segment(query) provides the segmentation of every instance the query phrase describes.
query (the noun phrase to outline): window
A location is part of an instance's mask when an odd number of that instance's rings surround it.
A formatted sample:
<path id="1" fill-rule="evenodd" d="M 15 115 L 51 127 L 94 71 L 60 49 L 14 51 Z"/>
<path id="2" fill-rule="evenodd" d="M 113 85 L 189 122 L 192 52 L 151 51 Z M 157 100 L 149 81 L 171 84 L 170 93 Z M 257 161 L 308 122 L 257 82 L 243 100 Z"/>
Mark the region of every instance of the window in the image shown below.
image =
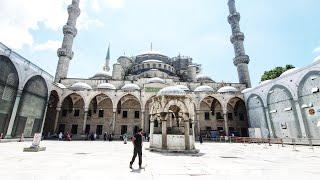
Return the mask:
<path id="1" fill-rule="evenodd" d="M 219 131 L 223 131 L 225 129 L 222 127 L 217 127 L 218 132 Z"/>
<path id="2" fill-rule="evenodd" d="M 85 134 L 89 134 L 90 132 L 90 125 L 88 124 L 86 124 L 85 130 Z"/>
<path id="3" fill-rule="evenodd" d="M 127 111 L 123 111 L 122 113 L 122 117 L 125 118 L 129 117 L 128 116 L 127 112 L 128 113 Z"/>
<path id="4" fill-rule="evenodd" d="M 156 68 L 156 64 L 153 64 L 153 68 Z"/>
<path id="5" fill-rule="evenodd" d="M 233 114 L 232 113 L 228 113 L 228 120 L 233 120 Z"/>
<path id="6" fill-rule="evenodd" d="M 223 119 L 221 112 L 217 112 L 216 114 L 216 118 L 219 119 Z"/>
<path id="7" fill-rule="evenodd" d="M 104 117 L 104 110 L 99 110 L 99 117 Z"/>
<path id="8" fill-rule="evenodd" d="M 140 112 L 139 111 L 135 111 L 135 115 L 133 116 L 137 119 L 140 118 Z"/>
<path id="9" fill-rule="evenodd" d="M 210 113 L 209 112 L 205 112 L 205 120 L 210 120 Z"/>
<path id="10" fill-rule="evenodd" d="M 64 117 L 68 116 L 67 115 L 68 110 L 64 109 L 63 111 L 62 109 L 62 116 Z"/>
<path id="11" fill-rule="evenodd" d="M 121 135 L 128 133 L 127 132 L 127 125 L 122 125 L 121 128 Z"/>
<path id="12" fill-rule="evenodd" d="M 75 109 L 74 112 L 74 117 L 79 117 L 80 113 L 80 110 L 79 109 Z"/>
<path id="13" fill-rule="evenodd" d="M 167 69 L 167 67 L 168 66 L 164 65 L 164 69 Z"/>
<path id="14" fill-rule="evenodd" d="M 96 134 L 98 135 L 102 135 L 102 133 L 103 125 L 97 125 L 96 130 Z"/>
<path id="15" fill-rule="evenodd" d="M 147 64 L 147 68 L 151 69 L 150 68 L 150 64 Z"/>
<path id="16" fill-rule="evenodd" d="M 77 124 L 73 124 L 71 130 L 71 134 L 77 134 L 78 125 Z"/>
<path id="17" fill-rule="evenodd" d="M 157 120 L 155 120 L 154 123 L 154 127 L 159 127 L 159 124 Z"/>
<path id="18" fill-rule="evenodd" d="M 158 67 L 161 68 L 163 66 L 160 64 L 158 64 Z"/>

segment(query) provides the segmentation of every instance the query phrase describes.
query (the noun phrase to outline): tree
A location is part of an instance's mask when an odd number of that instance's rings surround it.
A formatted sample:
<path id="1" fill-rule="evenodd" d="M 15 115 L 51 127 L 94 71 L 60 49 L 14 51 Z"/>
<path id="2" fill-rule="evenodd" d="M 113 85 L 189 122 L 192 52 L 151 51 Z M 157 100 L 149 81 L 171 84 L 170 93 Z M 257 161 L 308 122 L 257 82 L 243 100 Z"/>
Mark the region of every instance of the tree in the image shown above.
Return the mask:
<path id="1" fill-rule="evenodd" d="M 278 77 L 284 72 L 290 69 L 296 68 L 292 65 L 289 64 L 284 67 L 275 67 L 275 68 L 268 71 L 265 71 L 261 78 L 261 81 L 269 80 L 274 79 Z"/>

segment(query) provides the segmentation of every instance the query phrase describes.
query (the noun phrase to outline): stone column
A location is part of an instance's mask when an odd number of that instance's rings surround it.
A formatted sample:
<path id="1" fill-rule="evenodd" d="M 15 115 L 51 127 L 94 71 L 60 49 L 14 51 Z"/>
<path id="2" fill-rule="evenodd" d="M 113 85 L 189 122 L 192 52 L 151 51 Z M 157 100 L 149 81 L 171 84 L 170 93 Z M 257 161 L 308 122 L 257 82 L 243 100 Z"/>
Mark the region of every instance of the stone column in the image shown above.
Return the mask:
<path id="1" fill-rule="evenodd" d="M 267 123 L 268 121 L 268 128 L 270 136 L 270 138 L 276 138 L 276 135 L 274 131 L 270 117 L 269 111 L 268 107 L 264 107 L 264 111 L 266 115 Z"/>
<path id="2" fill-rule="evenodd" d="M 84 116 L 83 127 L 82 131 L 83 135 L 85 135 L 85 131 L 87 122 L 88 112 L 88 108 L 85 108 L 84 111 Z"/>
<path id="3" fill-rule="evenodd" d="M 57 110 L 55 119 L 54 124 L 54 129 L 53 127 L 54 133 L 56 132 L 58 133 L 60 132 L 57 132 L 57 126 L 60 114 L 61 108 L 62 107 L 57 107 L 56 110 L 56 112 Z"/>
<path id="4" fill-rule="evenodd" d="M 296 100 L 295 99 L 294 103 L 297 114 L 297 116 L 299 123 L 302 137 L 305 138 L 311 137 L 310 136 L 310 134 L 307 134 L 306 128 L 304 122 L 305 122 L 303 117 L 302 114 L 299 102 Z"/>
<path id="5" fill-rule="evenodd" d="M 152 144 L 153 140 L 154 126 L 154 119 L 152 116 L 150 119 L 150 135 L 149 133 L 150 140 L 150 144 Z"/>
<path id="6" fill-rule="evenodd" d="M 46 103 L 45 111 L 44 112 L 43 119 L 40 131 L 41 135 L 42 135 L 45 122 L 47 111 L 48 107 L 48 103 Z"/>
<path id="7" fill-rule="evenodd" d="M 145 127 L 145 121 L 144 117 L 145 119 L 144 113 L 146 112 L 142 111 L 141 112 L 141 127 L 143 130 L 144 132 L 146 128 Z"/>
<path id="8" fill-rule="evenodd" d="M 189 129 L 190 129 L 189 126 L 189 120 L 190 119 L 186 118 L 184 120 L 184 129 L 185 143 L 185 148 L 186 150 L 190 150 L 190 144 Z"/>
<path id="9" fill-rule="evenodd" d="M 22 94 L 22 90 L 18 90 L 15 101 L 11 115 L 7 131 L 5 138 L 12 138 L 12 131 L 15 119 L 16 119 L 17 112 L 19 105 Z"/>
<path id="10" fill-rule="evenodd" d="M 167 149 L 167 121 L 166 117 L 167 113 L 161 113 L 160 116 L 162 124 L 162 149 Z"/>
<path id="11" fill-rule="evenodd" d="M 113 117 L 112 122 L 113 120 L 112 127 L 112 133 L 115 134 L 115 130 L 116 116 L 116 110 L 114 110 L 113 113 Z"/>
<path id="12" fill-rule="evenodd" d="M 197 133 L 195 133 L 199 136 L 201 133 L 200 118 L 200 111 L 196 111 L 196 122 L 195 122 L 197 125 Z M 195 134 L 194 135 L 195 137 Z"/>
<path id="13" fill-rule="evenodd" d="M 224 113 L 224 117 L 225 127 L 226 136 L 229 136 L 229 131 L 228 120 L 227 113 Z"/>

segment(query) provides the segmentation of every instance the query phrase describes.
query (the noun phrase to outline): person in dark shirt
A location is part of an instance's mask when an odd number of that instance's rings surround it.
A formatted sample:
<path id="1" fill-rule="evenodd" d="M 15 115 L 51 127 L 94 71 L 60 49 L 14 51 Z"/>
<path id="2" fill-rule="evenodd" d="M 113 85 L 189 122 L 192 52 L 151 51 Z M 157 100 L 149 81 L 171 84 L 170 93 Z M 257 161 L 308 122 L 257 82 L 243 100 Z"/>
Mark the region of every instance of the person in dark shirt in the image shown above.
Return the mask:
<path id="1" fill-rule="evenodd" d="M 132 137 L 132 141 L 134 146 L 134 151 L 132 159 L 130 163 L 130 166 L 129 166 L 132 170 L 132 164 L 133 164 L 135 160 L 137 155 L 139 156 L 139 167 L 141 170 L 142 160 L 142 139 L 143 133 L 142 129 L 139 129 L 138 133 L 136 134 Z"/>

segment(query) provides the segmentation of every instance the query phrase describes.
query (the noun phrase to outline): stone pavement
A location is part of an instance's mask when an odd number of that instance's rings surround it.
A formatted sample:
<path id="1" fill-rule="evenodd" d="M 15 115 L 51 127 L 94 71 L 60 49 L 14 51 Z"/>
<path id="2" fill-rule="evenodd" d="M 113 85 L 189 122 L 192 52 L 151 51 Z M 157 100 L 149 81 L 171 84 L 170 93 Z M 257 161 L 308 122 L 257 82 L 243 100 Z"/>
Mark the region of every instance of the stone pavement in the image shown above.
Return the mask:
<path id="1" fill-rule="evenodd" d="M 30 146 L 31 142 L 27 142 L 19 143 L 15 142 L 9 143 L 0 143 L 0 180 L 77 180 L 100 179 L 110 179 L 121 180 L 125 179 L 136 180 L 156 180 L 179 179 L 184 180 L 195 179 L 199 180 L 214 179 L 224 180 L 243 179 L 249 180 L 254 179 L 262 180 L 267 179 L 273 180 L 283 178 L 316 180 L 320 180 L 320 147 L 315 147 L 313 151 L 308 147 L 297 146 L 297 151 L 293 150 L 292 146 L 281 147 L 274 145 L 271 147 L 264 145 L 223 144 L 213 143 L 195 144 L 200 150 L 200 154 L 194 156 L 186 155 L 163 154 L 144 151 L 143 157 L 144 163 L 143 162 L 144 169 L 138 170 L 137 158 L 133 170 L 129 169 L 129 164 L 132 154 L 132 145 L 129 143 L 125 145 L 121 142 L 107 142 L 97 141 L 93 142 L 87 141 L 82 142 L 78 141 L 69 142 L 61 141 L 44 141 L 40 144 L 48 149 L 44 152 L 33 153 L 22 152 L 24 147 Z M 143 146 L 149 146 L 146 142 Z"/>

